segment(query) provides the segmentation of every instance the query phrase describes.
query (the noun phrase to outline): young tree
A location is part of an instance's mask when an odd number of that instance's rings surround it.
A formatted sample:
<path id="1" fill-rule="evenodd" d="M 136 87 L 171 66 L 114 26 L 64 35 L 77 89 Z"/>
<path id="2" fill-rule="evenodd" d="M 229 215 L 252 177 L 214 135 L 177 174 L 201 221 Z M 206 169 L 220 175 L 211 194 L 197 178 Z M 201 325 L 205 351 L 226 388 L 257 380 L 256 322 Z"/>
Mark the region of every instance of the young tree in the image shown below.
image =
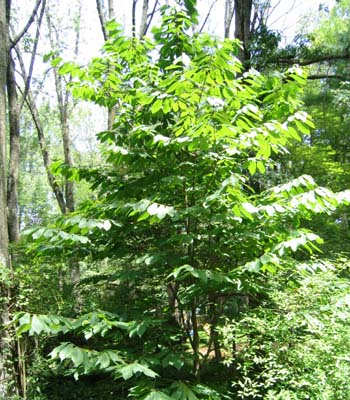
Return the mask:
<path id="1" fill-rule="evenodd" d="M 155 31 L 155 43 L 125 37 L 116 23 L 108 24 L 110 38 L 104 46 L 104 58 L 96 59 L 84 70 L 69 64 L 60 69 L 80 78 L 72 86 L 74 95 L 106 106 L 112 99 L 119 100 L 118 114 L 112 129 L 98 134 L 105 147 L 107 165 L 103 168 L 79 171 L 98 191 L 98 201 L 86 206 L 81 213 L 61 219 L 58 224 L 45 228 L 33 228 L 30 232 L 38 242 L 36 249 L 49 256 L 82 257 L 89 252 L 94 259 L 107 259 L 116 269 L 108 276 L 93 277 L 116 284 L 116 296 L 120 301 L 113 304 L 112 312 L 93 311 L 72 321 L 58 316 L 19 315 L 20 331 L 82 334 L 88 342 L 81 346 L 78 341 L 64 342 L 52 352 L 53 359 L 68 360 L 76 376 L 101 371 L 132 380 L 132 395 L 137 398 L 186 398 L 208 398 L 213 389 L 198 385 L 213 358 L 218 364 L 222 356 L 217 330 L 232 313 L 239 319 L 250 304 L 260 304 L 269 291 L 269 277 L 277 272 L 303 267 L 295 259 L 294 252 L 311 252 L 320 240 L 317 235 L 300 227 L 300 221 L 316 213 L 332 211 L 339 203 L 348 201 L 348 193 L 335 194 L 317 186 L 310 176 L 304 176 L 274 187 L 267 178 L 259 193 L 250 186 L 250 177 L 256 175 L 261 178 L 274 169 L 274 154 L 284 154 L 287 143 L 300 140 L 298 133 L 307 131 L 314 125 L 302 110 L 299 98 L 306 80 L 303 70 L 294 68 L 283 74 L 276 72 L 265 76 L 255 71 L 243 73 L 242 66 L 234 56 L 238 44 L 229 40 L 221 42 L 207 35 L 188 35 L 197 14 L 194 2 L 189 0 L 182 11 L 169 7 L 163 8 L 163 24 Z M 101 333 L 105 342 L 101 352 L 89 339 Z"/>

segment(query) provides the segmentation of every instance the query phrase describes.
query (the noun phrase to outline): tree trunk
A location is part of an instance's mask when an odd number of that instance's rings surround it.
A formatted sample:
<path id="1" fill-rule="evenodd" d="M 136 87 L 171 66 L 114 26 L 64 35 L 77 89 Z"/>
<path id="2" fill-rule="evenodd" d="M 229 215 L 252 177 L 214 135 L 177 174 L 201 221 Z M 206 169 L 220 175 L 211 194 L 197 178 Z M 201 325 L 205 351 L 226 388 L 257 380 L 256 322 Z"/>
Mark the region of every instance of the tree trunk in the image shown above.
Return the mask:
<path id="1" fill-rule="evenodd" d="M 59 185 L 56 180 L 55 176 L 52 174 L 50 169 L 51 163 L 50 157 L 44 133 L 44 131 L 39 114 L 32 91 L 29 90 L 26 102 L 30 112 L 37 131 L 39 145 L 42 155 L 45 169 L 47 174 L 48 180 L 56 199 L 62 214 L 66 214 L 66 205 L 63 193 Z"/>
<path id="2" fill-rule="evenodd" d="M 132 33 L 132 37 L 135 38 L 136 38 L 136 10 L 137 0 L 132 0 Z"/>
<path id="3" fill-rule="evenodd" d="M 146 33 L 147 29 L 147 16 L 148 12 L 149 0 L 144 0 L 143 2 L 141 19 L 140 30 L 140 38 L 142 39 Z"/>
<path id="4" fill-rule="evenodd" d="M 225 38 L 229 38 L 230 34 L 230 29 L 234 13 L 234 8 L 233 1 L 235 0 L 225 0 L 225 8 L 224 27 L 224 36 Z"/>
<path id="5" fill-rule="evenodd" d="M 15 76 L 14 61 L 10 51 L 8 55 L 7 76 L 7 90 L 9 114 L 10 146 L 10 151 L 9 168 L 7 186 L 7 198 L 8 220 L 9 241 L 12 243 L 19 241 L 19 224 L 18 201 L 18 187 L 19 173 L 20 151 L 20 114 Z"/>
<path id="6" fill-rule="evenodd" d="M 63 144 L 64 152 L 65 164 L 69 167 L 73 167 L 73 162 L 71 154 L 71 142 L 68 124 L 68 100 L 60 107 L 61 119 L 61 123 Z M 74 186 L 73 182 L 66 178 L 65 187 L 66 203 L 66 207 L 68 212 L 73 212 L 75 207 L 74 204 Z"/>
<path id="7" fill-rule="evenodd" d="M 8 24 L 10 5 L 10 0 L 0 0 L 0 274 L 1 278 L 0 283 L 0 320 L 1 328 L 9 322 L 9 304 L 11 280 L 11 267 L 9 255 L 9 246 L 7 217 L 6 178 L 6 94 L 5 90 L 7 79 L 8 51 L 9 46 L 8 31 Z M 9 399 L 18 393 L 16 376 L 14 366 L 12 355 L 11 340 L 8 329 L 0 329 L 0 398 Z"/>
<path id="8" fill-rule="evenodd" d="M 251 36 L 251 17 L 253 2 L 253 0 L 235 0 L 235 38 L 241 40 L 243 48 L 239 52 L 239 58 L 242 63 L 247 66 L 249 63 L 250 58 L 249 45 L 250 40 Z"/>
<path id="9" fill-rule="evenodd" d="M 62 137 L 65 164 L 69 167 L 73 167 L 73 162 L 71 152 L 71 142 L 68 122 L 69 92 L 63 86 L 63 78 L 59 74 L 57 68 L 53 68 L 58 105 L 60 117 L 60 122 Z M 73 182 L 66 178 L 65 185 L 65 198 L 66 212 L 73 212 L 75 208 L 74 199 L 74 186 Z M 49 33 L 50 43 L 52 48 L 56 48 L 59 41 L 58 33 L 56 30 L 56 38 L 53 37 L 53 30 L 50 15 L 48 11 L 46 14 Z M 76 33 L 77 37 L 76 38 L 75 52 L 76 54 L 79 40 L 79 26 Z"/>
<path id="10" fill-rule="evenodd" d="M 114 4 L 114 0 L 108 0 L 108 11 L 109 19 L 115 18 Z"/>
<path id="11" fill-rule="evenodd" d="M 105 14 L 106 14 L 101 3 L 101 0 L 96 0 L 96 4 L 99 18 L 100 24 L 104 39 L 105 43 L 108 39 L 108 33 L 106 29 L 106 21 Z M 108 130 L 112 130 L 115 118 L 116 112 L 116 106 L 108 108 Z M 108 12 L 107 16 L 109 20 L 115 18 L 114 4 L 114 0 L 108 0 Z"/>

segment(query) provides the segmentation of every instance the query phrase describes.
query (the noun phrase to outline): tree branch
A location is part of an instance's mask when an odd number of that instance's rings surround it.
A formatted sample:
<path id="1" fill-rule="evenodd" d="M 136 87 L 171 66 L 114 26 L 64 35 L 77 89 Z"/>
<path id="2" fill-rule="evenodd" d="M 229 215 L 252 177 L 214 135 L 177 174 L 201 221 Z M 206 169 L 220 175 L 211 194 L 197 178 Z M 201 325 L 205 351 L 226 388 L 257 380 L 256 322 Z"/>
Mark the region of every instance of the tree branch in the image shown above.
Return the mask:
<path id="1" fill-rule="evenodd" d="M 159 0 L 156 0 L 152 11 L 148 16 L 148 20 L 146 28 L 145 27 L 144 35 L 146 35 L 148 30 L 150 26 L 156 11 L 157 6 L 159 2 Z"/>
<path id="2" fill-rule="evenodd" d="M 219 0 L 214 0 L 211 5 L 206 16 L 202 25 L 199 31 L 199 33 L 203 33 L 202 32 L 208 20 L 212 10 L 214 6 L 217 2 Z"/>
<path id="3" fill-rule="evenodd" d="M 325 55 L 315 56 L 315 58 L 305 59 L 298 59 L 291 57 L 281 58 L 271 61 L 278 64 L 291 65 L 297 64 L 301 66 L 305 66 L 314 64 L 327 61 L 344 60 L 349 60 L 350 56 L 349 52 L 346 52 L 348 53 L 337 55 L 330 55 L 332 54 Z"/>
<path id="4" fill-rule="evenodd" d="M 28 74 L 27 78 L 25 82 L 25 87 L 24 89 L 23 96 L 19 109 L 21 111 L 23 107 L 30 85 L 33 72 L 35 58 L 36 56 L 39 39 L 40 29 L 42 22 L 44 14 L 44 12 L 46 4 L 46 0 L 42 0 L 42 6 L 38 21 L 38 23 L 35 38 L 31 57 Z"/>
<path id="5" fill-rule="evenodd" d="M 27 23 L 23 29 L 11 43 L 10 46 L 10 50 L 16 46 L 17 44 L 21 39 L 27 32 L 34 20 L 38 10 L 41 3 L 41 0 L 37 0 L 37 2 Z"/>
<path id="6" fill-rule="evenodd" d="M 342 75 L 336 74 L 312 74 L 314 75 L 310 75 L 306 78 L 309 80 L 327 79 L 331 79 L 348 80 L 349 78 L 349 76 Z"/>

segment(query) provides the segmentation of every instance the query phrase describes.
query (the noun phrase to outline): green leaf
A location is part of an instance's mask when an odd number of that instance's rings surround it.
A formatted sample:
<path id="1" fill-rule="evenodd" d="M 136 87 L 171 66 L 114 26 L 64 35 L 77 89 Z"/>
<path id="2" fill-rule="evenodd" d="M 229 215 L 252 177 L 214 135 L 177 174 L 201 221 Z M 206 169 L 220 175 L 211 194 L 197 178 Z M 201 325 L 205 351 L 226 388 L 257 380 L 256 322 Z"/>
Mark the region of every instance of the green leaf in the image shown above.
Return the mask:
<path id="1" fill-rule="evenodd" d="M 163 392 L 155 390 L 154 390 L 148 394 L 143 400 L 171 400 L 171 398 Z"/>
<path id="2" fill-rule="evenodd" d="M 171 385 L 172 390 L 171 394 L 171 398 L 175 400 L 199 400 L 195 394 L 185 383 L 181 382 L 176 382 Z"/>
<path id="3" fill-rule="evenodd" d="M 179 370 L 184 366 L 184 361 L 180 358 L 178 354 L 172 353 L 168 353 L 162 360 L 162 366 L 166 368 L 166 367 L 171 366 Z"/>
<path id="4" fill-rule="evenodd" d="M 254 161 L 249 161 L 248 165 L 248 169 L 250 174 L 253 175 L 255 174 L 257 166 L 257 163 Z"/>
<path id="5" fill-rule="evenodd" d="M 83 362 L 84 358 L 83 354 L 83 350 L 76 346 L 74 346 L 70 353 L 69 357 L 70 357 L 75 367 L 76 367 L 80 366 Z"/>
<path id="6" fill-rule="evenodd" d="M 34 333 L 39 334 L 44 330 L 44 325 L 40 318 L 36 315 L 33 315 L 31 322 L 31 329 Z"/>
<path id="7" fill-rule="evenodd" d="M 146 366 L 140 364 L 136 362 L 133 363 L 117 369 L 117 372 L 116 370 L 117 375 L 123 377 L 124 380 L 127 380 L 137 374 L 143 374 L 147 376 L 153 378 L 155 378 L 159 375 Z"/>
<path id="8" fill-rule="evenodd" d="M 157 99 L 152 106 L 151 109 L 152 114 L 156 114 L 162 107 L 162 100 L 158 99 Z"/>
<path id="9" fill-rule="evenodd" d="M 72 62 L 65 62 L 59 69 L 59 73 L 62 75 L 70 73 L 80 68 L 74 63 Z"/>

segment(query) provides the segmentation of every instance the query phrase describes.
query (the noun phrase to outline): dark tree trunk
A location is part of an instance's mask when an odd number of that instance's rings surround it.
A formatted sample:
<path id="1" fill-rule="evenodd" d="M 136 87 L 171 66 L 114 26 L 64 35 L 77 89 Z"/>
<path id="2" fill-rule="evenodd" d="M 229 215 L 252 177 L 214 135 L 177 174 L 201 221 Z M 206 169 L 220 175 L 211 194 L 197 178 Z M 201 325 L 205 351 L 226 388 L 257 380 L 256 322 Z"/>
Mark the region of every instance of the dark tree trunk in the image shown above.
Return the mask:
<path id="1" fill-rule="evenodd" d="M 8 223 L 9 239 L 11 243 L 19 241 L 19 224 L 18 201 L 18 186 L 19 174 L 20 152 L 20 113 L 16 83 L 15 74 L 14 61 L 10 51 L 9 54 L 7 69 L 7 90 L 9 114 L 10 147 L 9 170 L 7 184 L 7 197 L 8 219 Z"/>
<path id="2" fill-rule="evenodd" d="M 243 48 L 239 53 L 239 58 L 242 63 L 247 66 L 249 63 L 250 57 L 249 44 L 251 37 L 251 17 L 253 4 L 253 0 L 235 0 L 235 7 L 234 11 L 235 15 L 235 38 L 241 40 Z"/>

